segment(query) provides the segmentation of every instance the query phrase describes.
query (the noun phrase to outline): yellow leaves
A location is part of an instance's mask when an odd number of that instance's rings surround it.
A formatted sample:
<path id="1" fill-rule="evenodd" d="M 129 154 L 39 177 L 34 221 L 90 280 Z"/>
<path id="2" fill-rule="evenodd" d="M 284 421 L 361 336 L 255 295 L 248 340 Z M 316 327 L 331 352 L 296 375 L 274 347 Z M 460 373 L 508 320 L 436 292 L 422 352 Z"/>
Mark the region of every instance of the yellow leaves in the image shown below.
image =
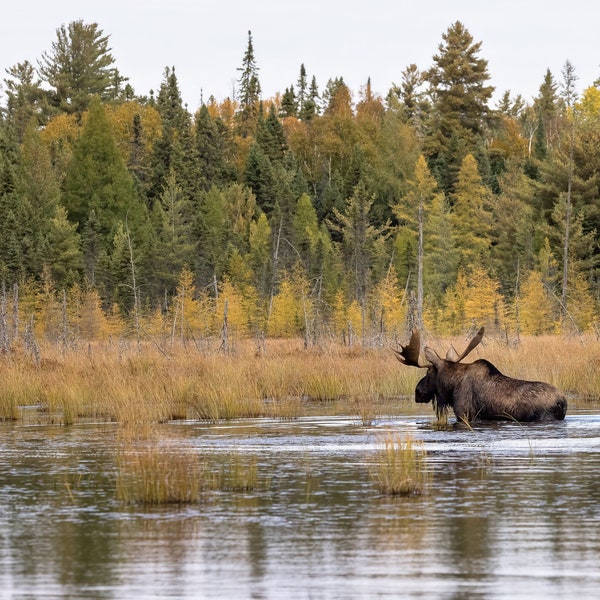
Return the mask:
<path id="1" fill-rule="evenodd" d="M 136 101 L 131 101 L 113 105 L 106 105 L 107 117 L 113 128 L 116 142 L 124 158 L 127 162 L 136 134 L 134 123 L 135 119 L 139 118 L 141 140 L 139 140 L 145 152 L 150 151 L 154 143 L 161 135 L 162 126 L 159 113 L 153 106 L 143 105 Z"/>
<path id="2" fill-rule="evenodd" d="M 217 324 L 222 323 L 225 316 L 225 307 L 227 307 L 227 326 L 241 336 L 247 335 L 250 331 L 250 327 L 252 313 L 251 309 L 253 304 L 254 295 L 250 293 L 250 288 L 246 288 L 243 295 L 227 278 L 221 285 L 216 304 L 216 316 Z"/>
<path id="3" fill-rule="evenodd" d="M 209 319 L 206 308 L 206 304 L 198 296 L 194 283 L 194 275 L 188 267 L 184 267 L 180 274 L 177 289 L 177 294 L 171 307 L 173 328 L 173 333 L 182 339 L 186 339 L 189 337 L 195 337 L 202 333 L 206 333 L 207 323 Z"/>
<path id="4" fill-rule="evenodd" d="M 486 325 L 493 328 L 496 324 L 504 325 L 506 314 L 504 301 L 499 291 L 499 282 L 493 278 L 481 267 L 474 267 L 470 272 L 460 271 L 455 285 L 446 291 L 442 311 L 441 325 L 442 333 L 455 334 L 472 326 Z"/>
<path id="5" fill-rule="evenodd" d="M 576 106 L 576 107 L 584 119 L 596 119 L 600 118 L 600 89 L 594 86 L 591 86 L 584 90 L 581 101 Z"/>
<path id="6" fill-rule="evenodd" d="M 549 296 L 544 287 L 542 275 L 539 271 L 531 271 L 525 278 L 521 287 L 521 295 L 518 305 L 519 320 L 522 334 L 527 334 L 536 335 L 553 332 L 555 324 L 555 311 L 552 300 Z"/>
<path id="7" fill-rule="evenodd" d="M 394 268 L 390 268 L 386 276 L 375 289 L 374 296 L 374 305 L 380 309 L 375 312 L 380 314 L 380 318 L 381 324 L 386 333 L 394 335 L 399 334 L 406 329 L 406 320 L 407 304 L 404 297 L 404 290 L 400 288 L 395 270 Z"/>
<path id="8" fill-rule="evenodd" d="M 312 314 L 312 303 L 307 296 L 305 278 L 299 273 L 293 278 L 286 277 L 279 286 L 279 290 L 274 297 L 267 323 L 267 334 L 276 337 L 296 337 L 302 334 L 308 325 L 307 321 Z"/>

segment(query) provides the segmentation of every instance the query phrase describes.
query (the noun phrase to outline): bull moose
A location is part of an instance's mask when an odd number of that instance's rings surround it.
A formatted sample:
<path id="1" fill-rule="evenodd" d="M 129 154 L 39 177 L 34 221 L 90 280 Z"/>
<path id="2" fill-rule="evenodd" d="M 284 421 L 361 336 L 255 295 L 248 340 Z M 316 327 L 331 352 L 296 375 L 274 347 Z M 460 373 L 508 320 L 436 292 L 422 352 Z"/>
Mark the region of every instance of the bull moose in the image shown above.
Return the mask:
<path id="1" fill-rule="evenodd" d="M 452 348 L 443 360 L 436 352 L 427 346 L 424 351 L 427 363 L 420 363 L 420 333 L 415 329 L 408 344 L 395 351 L 397 357 L 403 364 L 427 369 L 427 373 L 418 383 L 415 390 L 415 399 L 417 403 L 433 402 L 438 418 L 452 408 L 457 419 L 466 422 L 481 420 L 509 420 L 525 422 L 564 420 L 567 408 L 567 402 L 563 394 L 549 383 L 520 380 L 505 376 L 489 361 L 481 359 L 465 364 L 460 363 L 482 340 L 485 331 L 482 327 L 459 357 Z"/>

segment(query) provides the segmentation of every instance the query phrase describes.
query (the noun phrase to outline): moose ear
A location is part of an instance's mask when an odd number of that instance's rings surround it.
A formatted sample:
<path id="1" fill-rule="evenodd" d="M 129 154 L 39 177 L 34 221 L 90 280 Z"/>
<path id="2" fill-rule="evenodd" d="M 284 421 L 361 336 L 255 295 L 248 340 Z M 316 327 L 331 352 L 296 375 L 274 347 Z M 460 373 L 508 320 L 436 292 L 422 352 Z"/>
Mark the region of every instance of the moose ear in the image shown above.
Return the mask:
<path id="1" fill-rule="evenodd" d="M 436 368 L 440 366 L 442 362 L 442 360 L 434 350 L 428 347 L 426 347 L 424 351 L 425 355 L 425 356 L 430 363 L 433 364 Z"/>

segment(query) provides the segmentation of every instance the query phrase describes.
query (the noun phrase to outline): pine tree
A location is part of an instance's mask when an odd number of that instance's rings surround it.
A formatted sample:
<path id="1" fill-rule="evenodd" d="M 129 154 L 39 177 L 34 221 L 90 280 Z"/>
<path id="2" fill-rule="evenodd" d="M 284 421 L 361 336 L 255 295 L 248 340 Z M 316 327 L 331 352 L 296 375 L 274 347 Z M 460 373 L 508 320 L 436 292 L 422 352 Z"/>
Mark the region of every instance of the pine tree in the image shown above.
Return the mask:
<path id="1" fill-rule="evenodd" d="M 52 52 L 44 53 L 39 63 L 39 74 L 51 89 L 49 96 L 50 103 L 60 111 L 81 116 L 88 107 L 93 96 L 98 95 L 103 101 L 117 98 L 121 92 L 123 83 L 128 79 L 121 76 L 114 65 L 115 60 L 108 45 L 108 39 L 99 28 L 97 23 L 87 24 L 79 20 L 70 23 L 67 28 L 63 25 L 56 31 L 57 39 L 52 44 Z"/>
<path id="2" fill-rule="evenodd" d="M 535 150 L 535 156 L 540 159 L 544 158 L 547 152 L 554 147 L 558 130 L 559 105 L 558 90 L 558 86 L 550 70 L 547 69 L 542 83 L 540 86 L 538 95 L 534 101 L 534 108 L 538 114 L 539 126 L 536 137 Z"/>
<path id="3" fill-rule="evenodd" d="M 481 42 L 475 43 L 471 35 L 461 22 L 457 21 L 442 35 L 443 41 L 439 46 L 439 53 L 433 57 L 434 65 L 426 74 L 426 80 L 430 83 L 433 102 L 433 111 L 426 145 L 429 158 L 437 167 L 433 170 L 438 172 L 445 191 L 452 190 L 454 182 L 451 168 L 460 164 L 465 154 L 474 151 L 479 137 L 483 134 L 489 111 L 488 103 L 495 88 L 485 84 L 490 79 L 487 69 L 487 61 L 478 56 L 481 48 Z"/>
<path id="4" fill-rule="evenodd" d="M 225 197 L 222 191 L 214 185 L 210 190 L 202 195 L 197 210 L 197 217 L 198 259 L 202 282 L 206 285 L 215 285 L 221 278 L 228 260 L 229 224 Z M 216 293 L 218 288 L 214 288 Z"/>
<path id="5" fill-rule="evenodd" d="M 282 118 L 293 117 L 297 117 L 298 111 L 298 104 L 294 90 L 293 85 L 286 89 L 281 98 L 281 102 L 280 115 Z"/>

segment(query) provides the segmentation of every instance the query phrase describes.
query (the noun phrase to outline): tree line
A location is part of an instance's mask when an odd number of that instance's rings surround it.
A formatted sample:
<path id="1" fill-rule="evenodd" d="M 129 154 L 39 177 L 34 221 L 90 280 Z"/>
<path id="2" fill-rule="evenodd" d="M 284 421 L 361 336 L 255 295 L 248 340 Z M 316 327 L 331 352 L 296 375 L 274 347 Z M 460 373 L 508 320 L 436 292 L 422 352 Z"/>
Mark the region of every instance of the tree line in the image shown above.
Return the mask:
<path id="1" fill-rule="evenodd" d="M 193 115 L 182 101 L 175 67 L 168 67 L 157 91 L 138 96 L 117 68 L 107 37 L 96 24 L 75 21 L 56 30 L 56 39 L 34 65 L 26 60 L 6 70 L 0 125 L 0 272 L 3 320 L 25 323 L 32 313 L 48 336 L 70 329 L 90 338 L 125 332 L 202 336 L 227 331 L 242 335 L 304 336 L 308 344 L 327 334 L 349 341 L 383 339 L 418 324 L 440 333 L 457 333 L 482 322 L 509 335 L 582 331 L 596 327 L 600 292 L 599 254 L 600 80 L 577 92 L 575 68 L 567 61 L 558 79 L 548 70 L 542 77 L 538 94 L 530 103 L 507 90 L 492 107 L 494 91 L 479 43 L 458 20 L 446 30 L 428 69 L 408 64 L 384 97 L 374 92 L 369 79 L 356 95 L 338 75 L 321 87 L 301 64 L 298 77 L 273 98 L 263 99 L 251 32 L 242 55 L 236 97 L 218 100 L 210 96 Z M 18 294 L 20 311 L 8 310 Z"/>

